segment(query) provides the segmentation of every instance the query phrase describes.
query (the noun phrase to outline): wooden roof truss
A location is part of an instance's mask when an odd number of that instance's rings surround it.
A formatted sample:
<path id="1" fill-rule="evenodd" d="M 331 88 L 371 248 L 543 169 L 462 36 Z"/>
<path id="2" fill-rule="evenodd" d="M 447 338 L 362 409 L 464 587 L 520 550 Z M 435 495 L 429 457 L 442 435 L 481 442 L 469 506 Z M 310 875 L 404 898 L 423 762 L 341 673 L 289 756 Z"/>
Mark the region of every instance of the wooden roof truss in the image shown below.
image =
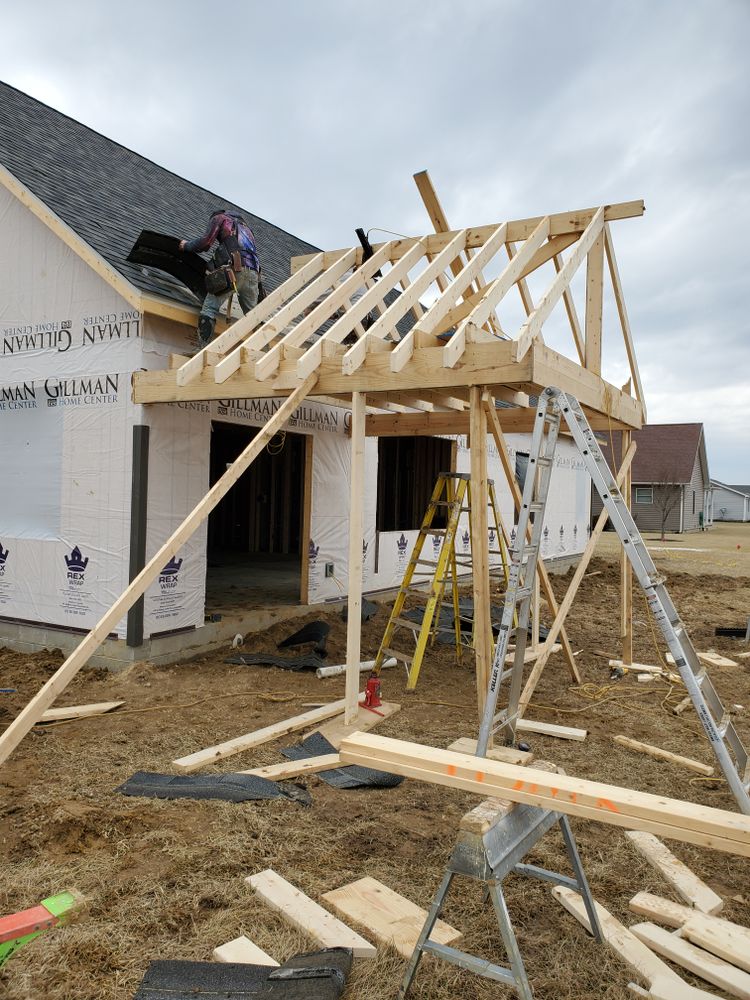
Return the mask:
<path id="1" fill-rule="evenodd" d="M 316 375 L 315 395 L 348 402 L 353 392 L 365 392 L 368 406 L 391 413 L 454 413 L 468 408 L 468 391 L 474 384 L 492 388 L 496 397 L 523 404 L 525 396 L 553 383 L 577 395 L 595 424 L 603 416 L 609 426 L 640 427 L 645 413 L 643 393 L 612 242 L 610 222 L 643 214 L 643 203 L 639 201 L 376 243 L 368 260 L 360 247 L 324 252 L 293 260 L 291 277 L 192 359 L 177 358 L 167 372 L 138 372 L 133 379 L 136 403 L 287 395 L 311 375 Z M 605 256 L 630 366 L 632 393 L 605 382 L 601 377 L 603 288 Z M 545 346 L 543 326 L 561 299 L 568 317 L 575 360 Z M 518 330 L 503 330 L 496 310 L 514 287 L 518 289 L 527 317 Z M 571 279 L 586 262 L 586 300 L 581 324 L 571 290 Z M 551 282 L 535 304 L 525 278 L 547 265 Z M 412 326 L 403 336 L 398 330 L 409 313 Z M 441 210 L 432 215 L 438 225 L 445 220 Z M 486 281 L 484 271 L 498 272 L 496 277 Z"/>

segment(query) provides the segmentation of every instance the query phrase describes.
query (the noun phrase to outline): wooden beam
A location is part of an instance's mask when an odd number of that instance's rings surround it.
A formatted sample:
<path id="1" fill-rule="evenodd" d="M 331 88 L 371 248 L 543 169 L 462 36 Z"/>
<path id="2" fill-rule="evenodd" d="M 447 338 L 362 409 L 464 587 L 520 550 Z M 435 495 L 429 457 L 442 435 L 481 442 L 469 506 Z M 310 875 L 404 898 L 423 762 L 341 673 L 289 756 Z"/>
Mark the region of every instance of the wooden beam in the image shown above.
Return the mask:
<path id="1" fill-rule="evenodd" d="M 461 310 L 466 317 L 490 290 L 494 282 L 482 288 L 479 292 L 468 294 L 472 278 L 497 255 L 504 242 L 506 226 L 498 226 L 466 268 L 460 269 L 457 276 L 450 282 L 445 291 L 425 313 L 416 328 L 420 333 L 433 334 L 447 327 L 443 321 L 449 315 Z M 463 294 L 464 303 L 456 305 L 457 300 Z"/>
<path id="2" fill-rule="evenodd" d="M 746 972 L 750 972 L 750 930 L 738 925 L 708 917 L 701 913 L 694 913 L 683 925 L 682 936 L 714 955 L 727 961 Z"/>
<path id="3" fill-rule="evenodd" d="M 114 701 L 66 707 L 46 710 L 42 715 L 40 721 L 45 723 L 50 722 L 88 718 L 103 715 L 121 706 L 125 701 Z"/>
<path id="4" fill-rule="evenodd" d="M 474 616 L 473 625 L 473 637 L 479 719 L 482 719 L 489 681 L 493 653 L 489 567 L 487 441 L 487 417 L 482 401 L 482 389 L 473 386 L 470 397 L 470 462 L 471 466 L 470 493 L 471 498 L 470 511 L 472 576 Z"/>
<path id="5" fill-rule="evenodd" d="M 605 224 L 604 230 L 605 246 L 614 295 L 626 348 L 636 398 L 644 405 L 644 420 L 646 419 L 645 400 L 631 329 L 627 313 L 623 291 L 609 226 Z"/>
<path id="6" fill-rule="evenodd" d="M 626 748 L 652 757 L 656 759 L 676 764 L 701 775 L 708 777 L 714 775 L 714 767 L 684 756 L 678 755 L 659 747 L 632 739 L 623 735 L 616 735 L 612 737 L 615 742 Z"/>
<path id="7" fill-rule="evenodd" d="M 585 349 L 584 340 L 573 296 L 569 285 L 563 292 L 563 301 L 580 363 L 583 366 L 585 362 Z M 553 259 L 554 266 L 557 273 L 561 271 L 563 264 L 563 257 L 557 253 Z"/>
<path id="8" fill-rule="evenodd" d="M 556 236 L 564 233 L 583 232 L 601 208 L 597 207 L 550 215 L 550 236 Z M 396 241 L 392 259 L 396 260 L 405 253 L 417 242 L 421 242 L 427 254 L 439 253 L 455 234 L 453 231 L 421 237 L 410 237 Z M 604 218 L 608 222 L 643 216 L 645 209 L 644 201 L 639 200 L 603 206 Z M 507 240 L 514 242 L 527 239 L 545 216 L 508 221 Z M 484 244 L 490 234 L 501 222 L 467 229 L 467 248 L 474 249 Z M 308 254 L 291 258 L 291 269 L 293 274 L 316 255 Z M 324 263 L 327 267 L 343 250 L 334 250 L 325 252 Z M 358 262 L 362 261 L 362 250 L 358 249 Z M 372 249 L 377 249 L 381 244 L 375 244 Z"/>
<path id="9" fill-rule="evenodd" d="M 322 894 L 322 899 L 340 916 L 366 928 L 376 940 L 392 947 L 404 958 L 410 959 L 428 915 L 426 911 L 369 875 L 357 881 Z M 444 944 L 450 944 L 460 939 L 463 934 L 438 918 L 430 935 L 431 940 Z"/>
<path id="10" fill-rule="evenodd" d="M 237 963 L 257 965 L 272 967 L 278 967 L 279 963 L 256 945 L 250 939 L 242 935 L 214 949 L 212 956 L 215 961 L 227 963 Z"/>
<path id="11" fill-rule="evenodd" d="M 307 774 L 313 774 L 341 767 L 341 763 L 339 755 L 335 753 L 330 753 L 300 760 L 289 760 L 248 770 L 243 770 L 235 773 L 255 775 L 274 781 L 284 780 L 301 776 Z"/>
<path id="12" fill-rule="evenodd" d="M 707 885 L 651 833 L 636 830 L 627 831 L 626 835 L 640 855 L 661 875 L 688 904 L 707 914 L 717 914 L 723 907 L 724 903 L 721 897 Z"/>
<path id="13" fill-rule="evenodd" d="M 601 512 L 580 559 L 562 602 L 553 613 L 555 617 L 535 663 L 525 685 L 519 701 L 519 712 L 522 717 L 527 708 L 542 672 L 553 650 L 553 646 L 561 632 L 580 585 L 608 518 L 607 511 L 605 507 Z M 616 483 L 619 487 L 629 469 L 635 454 L 636 447 L 634 443 L 622 462 Z"/>
<path id="14" fill-rule="evenodd" d="M 586 818 L 631 830 L 641 830 L 742 856 L 750 856 L 750 816 L 562 774 L 551 775 L 533 767 L 523 767 L 371 734 L 356 733 L 341 743 L 340 751 L 342 762 L 363 765 L 428 782 L 473 792 L 484 798 L 490 795 Z"/>
<path id="15" fill-rule="evenodd" d="M 597 375 L 601 375 L 602 345 L 603 272 L 604 237 L 601 231 L 593 242 L 587 256 L 585 330 L 585 349 L 584 366 Z"/>
<path id="16" fill-rule="evenodd" d="M 173 766 L 181 773 L 190 773 L 229 757 L 272 741 L 293 732 L 311 727 L 315 724 L 334 717 L 345 710 L 345 698 L 313 709 L 303 713 L 271 724 L 262 728 L 172 761 Z"/>
<path id="17" fill-rule="evenodd" d="M 345 714 L 344 722 L 348 725 L 356 719 L 358 711 L 359 671 L 361 656 L 361 613 L 363 570 L 363 530 L 365 419 L 365 399 L 363 393 L 352 393 L 350 491 L 349 522 L 348 580 L 347 655 Z"/>
<path id="18" fill-rule="evenodd" d="M 37 722 L 127 612 L 157 577 L 163 568 L 175 555 L 254 460 L 265 448 L 268 442 L 285 423 L 315 385 L 315 378 L 311 377 L 289 396 L 246 448 L 153 556 L 124 592 L 8 727 L 0 736 L 0 764 L 6 760 L 28 732 Z"/>
<path id="19" fill-rule="evenodd" d="M 581 728 L 558 725 L 535 720 L 519 719 L 517 723 L 517 728 L 519 732 L 541 735 L 582 742 L 587 738 L 587 730 Z"/>
<path id="20" fill-rule="evenodd" d="M 534 754 L 529 751 L 523 751 L 507 746 L 500 746 L 488 749 L 486 756 L 490 759 L 503 761 L 522 766 L 530 764 L 534 759 Z M 461 737 L 449 745 L 447 749 L 463 753 L 476 754 L 477 739 Z"/>
<path id="21" fill-rule="evenodd" d="M 444 348 L 443 364 L 447 367 L 454 367 L 463 352 L 457 352 L 453 347 L 454 341 L 459 343 L 465 338 L 468 323 L 480 328 L 486 322 L 493 310 L 516 282 L 523 268 L 549 234 L 549 218 L 544 218 L 525 242 L 523 247 L 509 262 L 501 274 L 492 284 L 487 293 L 457 329 Z"/>
<path id="22" fill-rule="evenodd" d="M 351 308 L 350 300 L 352 295 L 363 287 L 369 288 L 373 274 L 388 261 L 388 244 L 346 278 L 345 274 L 352 269 L 351 256 L 344 258 L 336 267 L 335 272 L 327 272 L 332 278 L 330 293 L 324 288 L 311 297 L 310 304 L 304 309 L 305 315 L 301 315 L 296 306 L 282 320 L 283 310 L 249 338 L 244 345 L 248 350 L 258 350 L 278 336 L 278 342 L 255 361 L 255 377 L 261 379 L 267 379 L 277 370 L 282 359 L 291 348 L 302 348 L 312 335 L 343 309 L 344 317 Z M 353 324 L 355 331 L 362 326 L 357 319 Z M 323 299 L 314 306 L 322 293 Z M 285 333 L 288 324 L 293 324 Z"/>
<path id="23" fill-rule="evenodd" d="M 607 910 L 599 902 L 594 903 L 604 939 L 609 946 L 636 975 L 650 985 L 656 979 L 676 983 L 682 982 L 677 975 Z M 576 892 L 566 887 L 557 886 L 552 889 L 553 895 L 570 914 L 591 934 L 591 927 L 582 897 Z"/>
<path id="24" fill-rule="evenodd" d="M 544 345 L 536 344 L 521 361 L 514 360 L 517 346 L 513 341 L 495 339 L 486 343 L 468 343 L 459 368 L 443 368 L 442 347 L 420 348 L 402 371 L 395 373 L 390 369 L 390 352 L 370 354 L 362 367 L 350 376 L 342 374 L 340 358 L 324 358 L 319 366 L 316 396 L 338 397 L 359 390 L 371 397 L 375 394 L 432 389 L 448 390 L 467 389 L 473 385 L 514 387 L 525 392 L 536 392 L 551 384 L 576 396 L 584 407 L 611 419 L 613 428 L 619 422 L 634 428 L 641 427 L 643 410 L 638 401 Z M 168 369 L 133 373 L 133 402 L 144 403 L 218 399 L 284 397 L 299 386 L 296 360 L 285 360 L 273 382 L 258 382 L 246 365 L 221 385 L 217 385 L 209 369 L 185 387 L 176 386 L 174 372 Z"/>
<path id="25" fill-rule="evenodd" d="M 380 317 L 367 332 L 366 336 L 353 345 L 344 356 L 342 363 L 342 370 L 349 375 L 361 365 L 367 352 L 367 345 L 374 339 L 386 339 L 393 331 L 400 320 L 430 287 L 443 272 L 450 262 L 454 261 L 465 244 L 465 230 L 458 233 L 445 249 L 432 260 L 410 284 L 407 290 L 397 297 L 393 303 L 387 307 Z"/>
<path id="26" fill-rule="evenodd" d="M 318 253 L 297 273 L 277 288 L 240 319 L 216 338 L 205 348 L 184 363 L 177 373 L 176 385 L 185 386 L 200 377 L 206 365 L 217 365 L 225 355 L 248 337 L 258 324 L 262 323 L 277 310 L 281 309 L 286 300 L 297 293 L 310 281 L 323 270 L 323 255 Z M 218 377 L 215 369 L 210 377 Z"/>
<path id="27" fill-rule="evenodd" d="M 517 340 L 518 349 L 517 358 L 522 358 L 528 350 L 565 289 L 569 287 L 572 278 L 601 232 L 605 216 L 604 209 L 599 209 L 596 213 L 553 281 L 540 300 L 536 309 L 520 330 Z"/>
<path id="28" fill-rule="evenodd" d="M 448 413 L 436 411 L 419 413 L 413 412 L 371 413 L 366 416 L 366 435 L 382 437 L 399 436 L 429 436 L 469 434 L 470 428 L 470 419 L 469 412 L 465 410 L 460 413 Z M 517 407 L 510 409 L 504 408 L 495 410 L 504 433 L 532 433 L 536 415 L 536 408 Z M 586 415 L 593 430 L 606 430 L 617 425 L 605 418 L 586 409 Z M 398 402 L 402 397 L 390 395 L 389 400 Z M 497 392 L 492 394 L 497 398 Z"/>
<path id="29" fill-rule="evenodd" d="M 621 597 L 620 620 L 620 634 L 622 646 L 622 660 L 624 665 L 632 665 L 633 655 L 632 599 L 633 578 L 632 567 L 623 546 L 621 546 L 620 559 Z M 631 505 L 632 479 L 632 465 L 627 470 L 621 491 L 626 506 L 630 511 Z M 631 444 L 632 435 L 629 429 L 621 431 L 621 460 L 624 458 Z M 611 459 L 614 463 L 614 454 Z"/>
<path id="30" fill-rule="evenodd" d="M 279 913 L 290 923 L 298 928 L 324 948 L 338 947 L 351 948 L 354 956 L 361 958 L 375 958 L 376 948 L 270 868 L 245 879 L 246 883 L 270 906 Z"/>
<path id="31" fill-rule="evenodd" d="M 750 1000 L 750 975 L 732 966 L 702 949 L 696 947 L 685 940 L 672 934 L 663 928 L 646 922 L 634 925 L 630 930 L 650 948 L 708 982 L 727 992 L 744 1000 Z"/>
<path id="32" fill-rule="evenodd" d="M 507 446 L 494 403 L 489 399 L 485 404 L 488 417 L 489 429 L 495 441 L 513 500 L 515 512 L 521 511 L 522 495 L 515 477 L 515 470 L 511 465 Z M 540 556 L 537 563 L 537 571 L 551 615 L 558 615 L 558 606 L 550 580 L 543 561 Z M 558 634 L 571 675 L 577 684 L 582 682 L 569 640 L 561 621 Z M 526 535 L 531 536 L 531 525 Z"/>

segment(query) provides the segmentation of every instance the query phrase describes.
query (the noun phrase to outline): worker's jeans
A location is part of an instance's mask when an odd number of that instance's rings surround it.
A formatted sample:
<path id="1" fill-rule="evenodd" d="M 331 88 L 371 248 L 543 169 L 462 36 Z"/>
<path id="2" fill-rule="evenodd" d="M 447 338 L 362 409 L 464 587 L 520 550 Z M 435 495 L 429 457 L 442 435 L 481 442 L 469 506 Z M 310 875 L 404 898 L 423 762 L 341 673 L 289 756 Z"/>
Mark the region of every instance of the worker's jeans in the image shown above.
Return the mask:
<path id="1" fill-rule="evenodd" d="M 200 324 L 199 331 L 199 338 L 202 347 L 209 342 L 213 333 L 213 325 L 222 306 L 233 292 L 229 290 L 217 295 L 210 293 L 206 294 L 201 310 L 201 318 L 206 317 L 209 322 Z M 258 300 L 258 272 L 250 268 L 243 268 L 236 276 L 236 282 L 238 297 L 243 313 L 246 313 L 256 305 Z M 206 338 L 206 328 L 210 328 L 210 335 Z"/>

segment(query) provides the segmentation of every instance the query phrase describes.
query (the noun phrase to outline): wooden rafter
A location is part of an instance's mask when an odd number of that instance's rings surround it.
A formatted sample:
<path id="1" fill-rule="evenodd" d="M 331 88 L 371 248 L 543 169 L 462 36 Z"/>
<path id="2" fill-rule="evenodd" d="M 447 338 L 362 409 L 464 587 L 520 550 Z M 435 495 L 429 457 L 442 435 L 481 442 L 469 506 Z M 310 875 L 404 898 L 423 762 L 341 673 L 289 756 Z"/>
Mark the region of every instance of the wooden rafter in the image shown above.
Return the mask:
<path id="1" fill-rule="evenodd" d="M 641 426 L 643 403 L 602 380 L 600 372 L 601 336 L 602 260 L 606 251 L 632 368 L 635 358 L 607 221 L 641 214 L 644 205 L 633 202 L 387 242 L 374 247 L 374 256 L 363 262 L 360 247 L 320 253 L 301 259 L 290 278 L 195 357 L 166 372 L 145 372 L 134 375 L 134 400 L 141 403 L 219 398 L 253 398 L 286 395 L 310 375 L 316 374 L 320 394 L 344 399 L 354 392 L 364 393 L 370 406 L 380 394 L 383 409 L 406 407 L 425 413 L 463 409 L 472 386 L 492 387 L 524 406 L 525 396 L 553 383 L 576 395 L 592 414 L 627 427 Z M 561 295 L 565 301 L 581 365 L 545 347 L 540 331 Z M 497 336 L 496 309 L 514 286 L 519 287 L 528 315 L 520 330 Z M 584 260 L 588 260 L 586 339 L 582 337 L 570 291 L 571 279 Z M 523 279 L 552 260 L 559 269 L 547 291 L 534 306 Z M 398 326 L 424 299 L 432 302 L 402 338 Z M 448 225 L 436 196 L 431 212 L 437 225 Z M 482 273 L 492 265 L 500 275 L 485 284 Z"/>

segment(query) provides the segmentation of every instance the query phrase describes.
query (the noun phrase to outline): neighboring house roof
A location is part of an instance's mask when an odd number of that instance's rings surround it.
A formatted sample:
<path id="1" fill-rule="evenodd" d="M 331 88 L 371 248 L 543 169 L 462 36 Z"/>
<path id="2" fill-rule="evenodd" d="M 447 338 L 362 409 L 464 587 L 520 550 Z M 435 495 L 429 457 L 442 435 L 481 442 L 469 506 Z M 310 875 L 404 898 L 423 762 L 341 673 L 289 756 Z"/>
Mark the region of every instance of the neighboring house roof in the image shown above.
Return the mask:
<path id="1" fill-rule="evenodd" d="M 746 485 L 728 485 L 712 478 L 711 485 L 714 487 L 730 491 L 742 496 L 750 496 L 750 486 Z"/>
<path id="2" fill-rule="evenodd" d="M 651 424 L 631 432 L 637 447 L 632 466 L 632 482 L 639 484 L 657 484 L 661 483 L 684 484 L 690 482 L 697 455 L 704 468 L 704 479 L 708 483 L 708 474 L 703 443 L 703 425 L 699 423 L 680 423 L 676 424 Z M 619 463 L 621 452 L 620 433 L 616 432 L 612 435 L 615 440 L 615 460 Z"/>
<path id="3" fill-rule="evenodd" d="M 162 271 L 145 270 L 125 259 L 141 230 L 150 229 L 189 239 L 202 233 L 212 212 L 225 206 L 242 212 L 256 236 L 266 287 L 273 288 L 288 277 L 290 257 L 314 252 L 317 248 L 235 204 L 183 178 L 8 85 L 0 81 L 0 163 L 123 276 L 138 288 L 193 307 L 197 301 L 185 286 Z"/>

